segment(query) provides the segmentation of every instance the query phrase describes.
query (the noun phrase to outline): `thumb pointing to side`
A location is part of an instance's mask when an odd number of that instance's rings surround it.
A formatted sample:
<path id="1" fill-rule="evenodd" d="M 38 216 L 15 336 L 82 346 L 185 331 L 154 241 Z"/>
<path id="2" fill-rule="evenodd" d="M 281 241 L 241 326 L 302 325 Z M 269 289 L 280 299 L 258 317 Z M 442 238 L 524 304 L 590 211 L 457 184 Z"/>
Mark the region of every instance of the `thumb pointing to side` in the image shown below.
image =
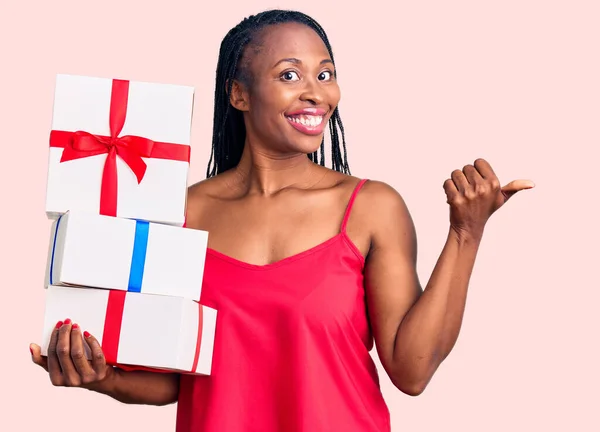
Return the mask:
<path id="1" fill-rule="evenodd" d="M 505 200 L 506 201 L 518 192 L 527 189 L 531 189 L 535 187 L 535 183 L 530 180 L 514 180 L 502 187 L 501 191 L 504 196 Z"/>

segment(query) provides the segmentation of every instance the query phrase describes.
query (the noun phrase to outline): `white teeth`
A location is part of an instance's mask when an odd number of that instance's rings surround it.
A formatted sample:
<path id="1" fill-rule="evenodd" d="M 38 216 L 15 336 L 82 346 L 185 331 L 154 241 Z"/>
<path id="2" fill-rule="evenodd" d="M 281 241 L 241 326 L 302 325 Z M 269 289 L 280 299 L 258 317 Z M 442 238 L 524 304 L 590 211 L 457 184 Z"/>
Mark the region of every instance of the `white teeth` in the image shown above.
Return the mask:
<path id="1" fill-rule="evenodd" d="M 301 124 L 308 127 L 315 127 L 319 126 L 322 122 L 323 120 L 323 116 L 305 115 L 301 115 L 303 116 L 290 117 L 286 117 L 291 121 Z"/>

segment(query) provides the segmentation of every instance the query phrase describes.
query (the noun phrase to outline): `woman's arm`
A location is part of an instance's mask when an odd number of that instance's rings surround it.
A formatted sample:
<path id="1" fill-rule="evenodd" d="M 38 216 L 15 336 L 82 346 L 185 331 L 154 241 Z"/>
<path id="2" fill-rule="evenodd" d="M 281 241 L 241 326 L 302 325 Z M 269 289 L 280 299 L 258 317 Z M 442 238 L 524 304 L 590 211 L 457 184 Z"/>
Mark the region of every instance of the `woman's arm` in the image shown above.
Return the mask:
<path id="1" fill-rule="evenodd" d="M 136 404 L 162 406 L 171 404 L 177 402 L 179 390 L 179 374 L 157 373 L 142 371 L 125 371 L 115 368 L 108 379 L 103 383 L 96 385 L 90 385 L 89 390 L 104 394 L 120 402 L 127 404 Z"/>
<path id="2" fill-rule="evenodd" d="M 404 393 L 415 396 L 422 393 L 440 364 L 450 352 L 458 337 L 464 311 L 468 284 L 479 243 L 477 239 L 460 241 L 451 229 L 444 247 L 425 290 L 421 289 L 415 269 L 416 256 L 415 235 L 409 217 L 397 218 L 397 228 L 385 235 L 375 236 L 373 246 L 368 258 L 366 274 L 368 303 L 372 324 L 380 358 L 393 383 Z"/>
<path id="3" fill-rule="evenodd" d="M 474 166 L 466 166 L 463 171 L 455 171 L 444 185 L 451 211 L 449 232 L 445 244 L 426 287 L 422 290 L 416 271 L 417 245 L 414 224 L 404 202 L 398 193 L 385 184 L 374 182 L 369 185 L 371 206 L 372 242 L 365 269 L 368 305 L 378 352 L 383 365 L 395 386 L 406 394 L 417 395 L 423 392 L 442 361 L 449 355 L 459 335 L 465 308 L 468 286 L 485 225 L 489 217 L 511 196 L 519 190 L 533 187 L 531 182 L 515 181 L 501 189 L 491 168 L 485 161 L 477 160 Z"/>

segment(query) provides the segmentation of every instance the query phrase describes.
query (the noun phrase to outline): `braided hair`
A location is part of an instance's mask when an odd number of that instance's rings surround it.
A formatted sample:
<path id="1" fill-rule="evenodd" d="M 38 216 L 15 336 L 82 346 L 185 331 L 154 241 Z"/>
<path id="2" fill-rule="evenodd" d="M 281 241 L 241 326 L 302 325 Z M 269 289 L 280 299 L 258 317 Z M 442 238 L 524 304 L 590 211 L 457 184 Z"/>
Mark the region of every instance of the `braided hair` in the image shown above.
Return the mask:
<path id="1" fill-rule="evenodd" d="M 251 81 L 247 61 L 242 62 L 244 51 L 249 44 L 255 43 L 258 32 L 268 26 L 291 22 L 303 24 L 314 30 L 323 41 L 333 62 L 333 53 L 325 31 L 316 21 L 301 12 L 284 10 L 269 10 L 246 18 L 228 32 L 221 43 L 216 73 L 212 146 L 206 177 L 211 177 L 237 166 L 241 158 L 245 142 L 246 130 L 242 113 L 230 105 L 229 97 L 235 79 L 247 84 Z M 331 144 L 332 169 L 350 175 L 347 157 L 344 129 L 337 106 L 329 120 Z M 325 165 L 325 147 L 323 138 L 320 149 L 307 155 L 310 160 L 323 166 Z M 341 149 L 338 128 L 341 135 Z"/>

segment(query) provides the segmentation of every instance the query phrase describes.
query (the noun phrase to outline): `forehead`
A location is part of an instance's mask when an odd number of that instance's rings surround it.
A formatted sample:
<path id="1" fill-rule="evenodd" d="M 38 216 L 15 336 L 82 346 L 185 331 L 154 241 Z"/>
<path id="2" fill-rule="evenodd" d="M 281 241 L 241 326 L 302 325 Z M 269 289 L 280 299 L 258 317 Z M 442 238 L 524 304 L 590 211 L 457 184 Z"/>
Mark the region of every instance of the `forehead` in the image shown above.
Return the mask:
<path id="1" fill-rule="evenodd" d="M 257 38 L 258 48 L 256 55 L 271 58 L 279 60 L 279 58 L 294 57 L 300 59 L 312 57 L 319 57 L 318 62 L 326 58 L 330 58 L 327 48 L 321 38 L 314 30 L 307 26 L 299 23 L 284 23 L 267 27 L 261 31 Z"/>

